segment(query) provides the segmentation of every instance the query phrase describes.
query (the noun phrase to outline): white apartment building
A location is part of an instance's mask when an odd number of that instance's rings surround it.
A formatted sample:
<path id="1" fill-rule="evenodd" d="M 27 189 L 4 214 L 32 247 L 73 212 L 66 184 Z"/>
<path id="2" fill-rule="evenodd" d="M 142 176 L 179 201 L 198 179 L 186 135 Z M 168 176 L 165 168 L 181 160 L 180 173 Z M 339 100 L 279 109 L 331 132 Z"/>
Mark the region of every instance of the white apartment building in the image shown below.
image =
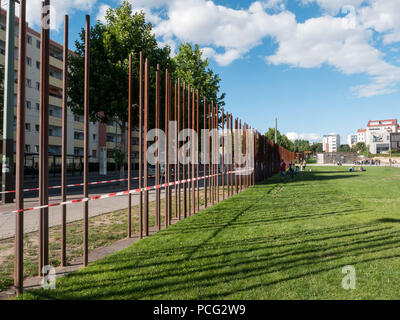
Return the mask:
<path id="1" fill-rule="evenodd" d="M 327 135 L 324 135 L 323 138 L 323 151 L 326 152 L 337 152 L 337 151 L 340 146 L 340 135 L 336 134 L 331 134 Z"/>
<path id="2" fill-rule="evenodd" d="M 357 134 L 350 134 L 347 139 L 347 143 L 350 148 L 357 144 L 357 140 L 358 136 Z"/>
<path id="3" fill-rule="evenodd" d="M 366 143 L 366 131 L 368 130 L 364 129 L 358 129 L 357 136 L 357 143 L 362 142 Z"/>
<path id="4" fill-rule="evenodd" d="M 390 133 L 398 133 L 398 124 L 396 119 L 391 119 L 387 120 L 377 120 L 369 121 L 367 126 L 366 133 L 366 142 L 368 148 L 369 146 L 369 151 L 373 154 L 377 154 L 390 151 Z"/>

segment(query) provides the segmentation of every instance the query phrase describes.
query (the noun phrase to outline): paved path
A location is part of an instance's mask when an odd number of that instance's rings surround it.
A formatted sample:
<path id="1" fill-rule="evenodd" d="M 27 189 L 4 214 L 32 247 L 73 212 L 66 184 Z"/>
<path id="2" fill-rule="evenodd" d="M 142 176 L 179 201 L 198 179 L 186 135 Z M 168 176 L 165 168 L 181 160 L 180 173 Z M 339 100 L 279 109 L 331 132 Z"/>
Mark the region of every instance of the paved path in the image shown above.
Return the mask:
<path id="1" fill-rule="evenodd" d="M 91 217 L 110 212 L 128 208 L 128 195 L 99 200 L 89 201 L 89 216 Z M 14 236 L 15 226 L 15 214 L 11 213 L 6 215 L 0 215 L 0 240 Z M 24 231 L 27 232 L 37 231 L 39 226 L 39 210 L 37 210 L 24 212 Z M 83 218 L 83 203 L 73 204 L 67 205 L 67 222 L 77 221 Z M 61 224 L 62 207 L 60 205 L 59 207 L 49 208 L 49 227 Z M 91 193 L 90 196 L 94 196 L 118 191 L 125 190 L 122 186 L 104 186 L 95 193 Z M 38 197 L 34 198 L 25 199 L 24 205 L 26 208 L 38 205 Z M 15 210 L 15 204 L 8 204 L 6 205 L 0 205 L 0 213 Z M 49 199 L 49 203 L 56 203 L 61 201 L 61 196 L 54 196 Z M 139 202 L 139 194 L 134 194 L 132 197 L 132 205 L 137 205 Z M 155 199 L 155 190 L 149 192 L 149 200 L 152 201 Z M 79 199 L 83 196 L 78 194 L 79 195 L 72 195 L 67 197 L 68 200 L 73 199 Z M 163 189 L 160 196 L 163 198 Z"/>

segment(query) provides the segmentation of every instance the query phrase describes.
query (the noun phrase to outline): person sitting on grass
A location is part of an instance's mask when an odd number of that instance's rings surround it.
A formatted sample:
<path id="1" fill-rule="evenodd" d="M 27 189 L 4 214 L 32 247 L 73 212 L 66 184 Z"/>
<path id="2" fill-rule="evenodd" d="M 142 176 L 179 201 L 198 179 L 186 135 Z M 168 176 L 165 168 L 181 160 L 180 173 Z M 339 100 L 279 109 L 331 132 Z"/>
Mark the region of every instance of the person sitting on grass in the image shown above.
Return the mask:
<path id="1" fill-rule="evenodd" d="M 281 178 L 281 182 L 285 183 L 283 182 L 285 182 L 286 168 L 286 164 L 282 158 L 280 165 L 280 172 L 281 172 L 280 176 Z"/>
<path id="2" fill-rule="evenodd" d="M 354 167 L 352 165 L 349 169 L 350 172 L 354 172 Z"/>
<path id="3" fill-rule="evenodd" d="M 297 164 L 295 171 L 295 175 L 296 174 L 300 172 L 300 168 Z"/>
<path id="4" fill-rule="evenodd" d="M 367 170 L 365 169 L 361 166 L 360 165 L 359 171 L 362 172 Z"/>

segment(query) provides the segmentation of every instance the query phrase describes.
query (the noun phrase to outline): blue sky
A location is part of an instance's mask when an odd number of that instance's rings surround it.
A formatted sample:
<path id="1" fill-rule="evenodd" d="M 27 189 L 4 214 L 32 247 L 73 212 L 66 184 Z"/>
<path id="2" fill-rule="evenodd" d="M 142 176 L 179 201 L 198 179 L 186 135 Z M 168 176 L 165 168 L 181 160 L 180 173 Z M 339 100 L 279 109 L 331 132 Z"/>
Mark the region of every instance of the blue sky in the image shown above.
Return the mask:
<path id="1" fill-rule="evenodd" d="M 318 140 L 324 133 L 339 133 L 344 144 L 348 134 L 353 133 L 359 128 L 364 128 L 369 120 L 399 118 L 400 84 L 400 0 L 270 0 L 262 1 L 216 0 L 212 1 L 198 0 L 137 0 L 132 2 L 135 9 L 143 9 L 154 26 L 155 33 L 161 45 L 168 44 L 175 48 L 182 42 L 198 43 L 210 60 L 210 67 L 222 77 L 222 90 L 227 93 L 226 106 L 231 112 L 262 132 L 273 126 L 277 116 L 279 130 L 293 138 L 298 137 Z M 118 6 L 121 0 L 82 0 L 62 1 L 53 0 L 57 19 L 51 38 L 62 43 L 62 17 L 67 11 L 70 16 L 70 45 L 73 49 L 73 43 L 84 24 L 84 15 L 89 12 L 93 23 L 104 16 L 105 8 Z M 35 10 L 41 0 L 32 0 L 28 5 L 28 19 L 33 27 L 37 26 L 39 17 Z"/>

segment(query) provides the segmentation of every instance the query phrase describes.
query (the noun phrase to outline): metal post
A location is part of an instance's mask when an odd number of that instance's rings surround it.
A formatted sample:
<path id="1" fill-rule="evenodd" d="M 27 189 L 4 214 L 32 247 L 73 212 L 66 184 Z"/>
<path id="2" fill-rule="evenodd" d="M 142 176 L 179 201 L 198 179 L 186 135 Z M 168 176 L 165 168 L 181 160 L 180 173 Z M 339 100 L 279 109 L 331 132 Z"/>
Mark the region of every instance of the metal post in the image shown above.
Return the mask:
<path id="1" fill-rule="evenodd" d="M 215 149 L 214 142 L 215 142 L 213 129 L 214 129 L 214 106 L 213 101 L 211 101 L 210 120 L 211 121 L 210 128 L 212 130 L 211 141 L 210 156 L 211 160 L 210 167 L 211 165 L 210 191 L 210 197 L 211 205 L 214 205 L 214 147 Z"/>
<path id="2" fill-rule="evenodd" d="M 160 127 L 159 121 L 160 113 L 160 87 L 159 89 L 160 81 L 160 67 L 158 63 L 157 65 L 156 78 L 156 95 L 155 118 L 155 126 L 158 130 Z M 157 230 L 161 230 L 160 204 L 160 188 L 156 189 L 156 226 Z M 160 165 L 159 161 L 160 153 L 159 151 L 160 145 L 159 137 L 157 135 L 157 152 L 156 171 L 156 175 L 155 184 L 158 185 L 160 184 Z"/>
<path id="3" fill-rule="evenodd" d="M 8 3 L 7 18 L 5 64 L 4 91 L 3 131 L 3 141 L 2 174 L 2 192 L 7 191 L 14 190 L 13 176 L 14 162 L 14 135 L 13 131 L 14 115 L 14 64 L 15 32 L 15 0 L 9 0 Z M 2 195 L 2 200 L 3 204 L 13 202 L 13 193 L 6 193 Z"/>
<path id="4" fill-rule="evenodd" d="M 144 188 L 148 188 L 148 170 L 147 151 L 148 145 L 147 141 L 148 123 L 148 104 L 149 100 L 148 93 L 148 57 L 145 60 L 145 68 L 144 73 L 145 71 L 144 94 L 144 125 L 143 123 L 144 131 L 144 144 L 143 151 L 144 179 Z M 148 203 L 149 197 L 148 190 L 144 190 L 144 228 L 145 236 L 149 236 L 149 224 Z"/>
<path id="5" fill-rule="evenodd" d="M 204 160 L 203 167 L 203 173 L 204 177 L 205 177 L 203 181 L 204 189 L 204 200 L 205 208 L 207 208 L 207 188 L 208 178 L 206 178 L 207 174 L 207 169 L 206 158 L 208 150 L 203 150 L 204 154 L 203 162 Z M 204 102 L 203 110 L 204 108 L 203 112 L 204 120 L 203 118 L 204 125 L 203 123 L 204 128 L 204 132 L 206 132 L 207 126 L 207 112 L 206 97 L 204 95 L 204 99 L 203 104 Z M 207 139 L 209 139 L 209 135 L 207 133 Z M 204 145 L 206 148 L 206 144 L 204 140 Z"/>
<path id="6" fill-rule="evenodd" d="M 67 88 L 67 81 L 68 59 L 68 38 L 69 22 L 68 15 L 64 15 L 64 35 L 63 58 L 63 89 L 62 112 L 62 172 L 61 177 L 62 181 L 61 183 L 62 187 L 61 191 L 62 201 L 66 201 L 67 191 L 66 185 L 67 183 L 67 134 L 68 130 L 67 125 L 67 100 L 68 95 Z M 66 266 L 66 220 L 67 210 L 66 205 L 62 205 L 62 226 L 61 263 L 62 266 Z"/>
<path id="7" fill-rule="evenodd" d="M 219 177 L 220 179 L 219 170 L 219 150 L 220 146 L 219 141 L 219 107 L 217 103 L 216 105 L 216 120 L 215 118 L 216 124 L 216 156 L 216 182 L 217 186 L 216 191 L 216 198 L 217 202 L 220 202 L 219 189 Z"/>
<path id="8" fill-rule="evenodd" d="M 222 180 L 221 178 L 222 186 L 223 200 L 225 200 L 225 153 L 224 155 L 225 149 L 224 145 L 225 141 L 225 125 L 224 120 L 225 122 L 224 115 L 224 111 L 223 107 L 221 111 L 222 133 Z"/>
<path id="9" fill-rule="evenodd" d="M 177 148 L 177 175 L 175 178 L 176 182 L 177 181 L 181 180 L 180 169 L 179 155 L 178 152 L 180 144 L 178 139 L 180 130 L 180 101 L 181 103 L 180 96 L 180 89 L 181 85 L 180 82 L 180 78 L 178 78 L 178 93 L 177 120 Z M 174 187 L 178 189 L 178 200 L 177 198 L 178 206 L 178 219 L 181 220 L 181 185 L 180 183 Z"/>
<path id="10" fill-rule="evenodd" d="M 199 144 L 201 137 L 200 138 L 199 121 L 199 92 L 197 89 L 197 100 L 196 105 L 197 115 L 196 126 L 198 139 L 196 148 L 197 148 L 198 151 L 200 148 L 200 142 Z M 201 211 L 200 210 L 200 203 L 199 184 L 199 180 L 197 180 L 197 212 Z M 199 157 L 199 153 L 197 153 L 197 166 L 196 164 L 197 170 L 197 178 L 199 178 L 199 163 L 200 165 Z"/>
<path id="11" fill-rule="evenodd" d="M 185 100 L 186 89 L 186 85 L 184 82 L 183 87 L 183 97 L 182 116 L 182 128 L 183 130 L 186 129 L 185 107 L 185 103 L 186 99 Z M 187 196 L 186 183 L 184 182 L 182 186 L 183 188 L 183 206 L 184 218 L 188 217 L 187 216 Z M 186 165 L 184 164 L 183 163 L 182 168 L 183 174 L 182 179 L 185 180 L 186 178 Z"/>
<path id="12" fill-rule="evenodd" d="M 168 109 L 169 100 L 168 102 L 169 90 L 169 74 L 168 70 L 166 70 L 165 79 L 165 111 L 164 109 L 165 115 L 165 149 L 165 163 L 164 167 L 165 183 L 168 183 L 168 173 L 169 157 L 168 132 L 168 119 L 169 117 L 168 112 L 169 107 Z M 169 226 L 169 207 L 168 186 L 166 186 L 165 189 L 165 223 L 166 227 Z"/>
<path id="13" fill-rule="evenodd" d="M 139 58 L 139 178 L 139 188 L 142 189 L 143 187 L 143 129 L 143 55 L 140 51 Z M 139 196 L 139 236 L 141 240 L 143 237 L 143 193 L 144 192 L 140 191 Z"/>
<path id="14" fill-rule="evenodd" d="M 20 0 L 20 8 L 19 39 L 18 72 L 17 120 L 16 138 L 16 210 L 19 211 L 16 215 L 15 244 L 14 271 L 14 283 L 17 293 L 20 294 L 23 292 L 23 249 L 24 221 L 23 212 L 20 211 L 24 209 L 24 162 L 25 140 L 25 114 L 26 60 L 26 0 Z"/>
<path id="15" fill-rule="evenodd" d="M 188 130 L 191 129 L 191 120 L 190 122 L 191 116 L 191 108 L 190 110 L 191 104 L 191 87 L 192 86 L 188 85 L 188 90 L 187 95 L 188 100 L 187 109 L 188 114 L 187 117 L 188 122 L 187 126 Z M 191 209 L 191 183 L 189 182 L 187 183 L 188 189 L 188 210 L 189 216 L 192 214 Z M 187 174 L 189 180 L 191 177 L 191 161 L 189 160 L 187 167 Z M 190 143 L 192 143 L 192 138 L 190 134 L 189 140 L 190 138 Z M 192 149 L 191 152 L 192 154 Z"/>
<path id="16" fill-rule="evenodd" d="M 235 138 L 236 136 L 235 143 L 235 164 L 235 171 L 239 170 L 238 169 L 238 160 L 239 154 L 238 156 L 237 152 L 239 148 L 238 146 L 240 142 L 239 138 L 238 125 L 238 118 L 236 118 L 235 121 Z M 238 191 L 238 176 L 236 171 L 235 173 L 235 192 L 237 195 Z"/>
<path id="17" fill-rule="evenodd" d="M 227 169 L 228 173 L 227 174 L 227 196 L 229 199 L 230 195 L 230 175 L 229 170 L 229 162 L 228 160 Z M 227 111 L 226 115 L 227 127 L 227 140 L 228 144 L 231 138 L 228 138 L 228 135 L 230 135 L 229 117 L 229 113 Z M 231 149 L 231 145 L 229 148 L 228 146 L 227 154 L 228 152 L 227 156 L 230 156 L 229 152 Z"/>
<path id="18" fill-rule="evenodd" d="M 128 100 L 128 156 L 127 162 L 128 166 L 127 178 L 128 180 L 128 190 L 131 190 L 131 170 L 132 162 L 131 164 L 132 146 L 132 115 L 133 93 L 133 74 L 132 57 L 132 53 L 129 56 L 129 77 Z M 128 195 L 128 230 L 127 234 L 128 238 L 131 238 L 132 234 L 132 195 L 130 192 Z"/>
<path id="19" fill-rule="evenodd" d="M 50 14 L 49 9 L 50 0 L 46 0 L 42 4 L 41 44 L 40 59 L 40 116 L 39 167 L 39 201 L 40 205 L 48 205 L 48 139 L 49 117 L 49 27 L 48 22 L 45 17 Z M 39 275 L 42 275 L 42 268 L 48 264 L 48 208 L 42 208 L 40 212 L 39 239 L 40 237 L 39 271 Z"/>
<path id="20" fill-rule="evenodd" d="M 192 126 L 191 143 L 192 147 L 191 154 L 191 159 L 192 175 L 191 173 L 192 181 L 191 185 L 192 187 L 192 205 L 193 213 L 194 215 L 196 211 L 195 204 L 195 180 L 194 182 L 195 174 L 195 162 L 194 158 L 195 154 L 194 136 L 195 124 L 195 91 L 193 87 L 192 94 Z"/>
<path id="21" fill-rule="evenodd" d="M 208 166 L 209 176 L 208 182 L 209 184 L 209 196 L 210 204 L 212 204 L 212 183 L 213 175 L 212 177 L 213 172 L 212 167 L 212 134 L 210 134 L 208 135 L 209 143 L 209 162 Z M 212 133 L 212 104 L 210 105 L 209 103 L 208 110 L 208 123 L 209 133 Z"/>
<path id="22" fill-rule="evenodd" d="M 175 143 L 174 147 L 175 147 L 175 155 L 174 174 L 174 180 L 176 183 L 177 179 L 177 174 L 178 154 L 178 131 L 175 127 L 174 137 Z M 177 121 L 177 98 L 178 100 L 177 94 L 178 90 L 177 89 L 177 82 L 175 82 L 174 87 L 174 121 Z M 175 218 L 178 218 L 178 195 L 177 191 L 178 189 L 176 184 L 174 185 L 175 199 Z"/>

